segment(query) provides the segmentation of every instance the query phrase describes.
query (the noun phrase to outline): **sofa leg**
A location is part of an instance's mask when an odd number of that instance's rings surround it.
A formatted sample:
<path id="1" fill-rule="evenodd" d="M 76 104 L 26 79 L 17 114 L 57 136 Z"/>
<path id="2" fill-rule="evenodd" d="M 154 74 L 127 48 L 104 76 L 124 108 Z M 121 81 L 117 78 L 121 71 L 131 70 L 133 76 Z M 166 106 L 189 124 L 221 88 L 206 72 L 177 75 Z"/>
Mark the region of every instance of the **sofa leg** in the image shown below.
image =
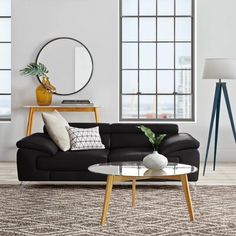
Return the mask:
<path id="1" fill-rule="evenodd" d="M 197 193 L 197 182 L 192 182 L 191 185 L 193 193 Z"/>
<path id="2" fill-rule="evenodd" d="M 20 181 L 19 188 L 21 190 L 24 188 L 23 183 L 23 181 Z"/>

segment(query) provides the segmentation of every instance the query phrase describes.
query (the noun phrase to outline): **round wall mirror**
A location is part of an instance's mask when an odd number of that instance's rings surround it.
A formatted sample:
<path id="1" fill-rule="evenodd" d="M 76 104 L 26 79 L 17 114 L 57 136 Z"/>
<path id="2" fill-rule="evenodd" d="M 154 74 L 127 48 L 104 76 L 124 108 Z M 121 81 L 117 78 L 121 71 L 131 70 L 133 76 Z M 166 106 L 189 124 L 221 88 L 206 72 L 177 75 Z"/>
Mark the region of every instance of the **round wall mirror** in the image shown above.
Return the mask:
<path id="1" fill-rule="evenodd" d="M 93 70 L 93 60 L 91 54 L 86 46 L 79 41 L 73 38 L 65 37 L 60 37 L 49 41 L 41 48 L 36 58 L 36 63 L 42 63 L 48 68 L 49 72 L 48 74 L 51 84 L 56 87 L 56 92 L 53 94 L 61 95 L 65 96 L 74 94 L 82 90 L 89 82 L 92 76 Z M 39 82 L 41 83 L 39 76 L 38 78 Z"/>

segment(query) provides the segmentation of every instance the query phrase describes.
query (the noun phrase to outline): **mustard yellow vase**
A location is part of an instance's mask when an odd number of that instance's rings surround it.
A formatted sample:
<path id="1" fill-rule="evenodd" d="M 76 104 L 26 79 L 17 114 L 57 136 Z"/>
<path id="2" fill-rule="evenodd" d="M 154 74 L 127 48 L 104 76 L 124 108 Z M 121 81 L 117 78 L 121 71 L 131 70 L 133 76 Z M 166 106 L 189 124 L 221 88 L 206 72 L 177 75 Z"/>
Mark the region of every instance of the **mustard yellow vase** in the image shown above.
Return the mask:
<path id="1" fill-rule="evenodd" d="M 55 87 L 50 84 L 49 79 L 48 77 L 43 77 L 41 84 L 36 88 L 36 100 L 38 105 L 41 106 L 49 106 L 52 102 L 52 96 L 54 91 L 55 93 Z"/>

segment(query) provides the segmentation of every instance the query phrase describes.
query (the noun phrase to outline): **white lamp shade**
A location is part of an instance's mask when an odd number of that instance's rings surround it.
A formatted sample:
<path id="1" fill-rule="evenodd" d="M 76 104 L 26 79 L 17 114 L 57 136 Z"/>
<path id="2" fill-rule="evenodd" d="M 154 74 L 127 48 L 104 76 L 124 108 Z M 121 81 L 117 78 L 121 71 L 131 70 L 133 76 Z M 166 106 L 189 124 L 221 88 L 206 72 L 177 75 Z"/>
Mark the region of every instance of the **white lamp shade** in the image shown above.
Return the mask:
<path id="1" fill-rule="evenodd" d="M 210 59 L 206 59 L 204 69 L 203 75 L 203 79 L 236 79 L 236 59 L 226 58 L 208 58 Z"/>

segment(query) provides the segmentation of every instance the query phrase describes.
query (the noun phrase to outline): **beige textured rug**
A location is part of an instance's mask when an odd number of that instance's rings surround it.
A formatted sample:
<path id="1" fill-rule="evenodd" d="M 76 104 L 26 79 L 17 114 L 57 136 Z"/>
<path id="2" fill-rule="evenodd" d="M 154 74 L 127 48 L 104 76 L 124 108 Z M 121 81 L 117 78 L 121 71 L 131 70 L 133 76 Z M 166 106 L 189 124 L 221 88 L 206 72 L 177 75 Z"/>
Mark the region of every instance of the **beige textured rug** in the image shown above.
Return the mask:
<path id="1" fill-rule="evenodd" d="M 85 187 L 83 186 L 25 186 L 21 188 L 18 186 L 0 186 L 0 235 L 8 236 L 11 235 L 44 236 L 77 235 L 86 236 L 117 235 L 121 236 L 166 235 L 168 236 L 199 235 L 205 236 L 210 235 L 236 235 L 236 186 L 197 186 L 195 189 L 191 188 L 192 199 L 196 218 L 194 223 L 190 223 L 183 194 L 181 187 L 173 186 L 137 186 L 137 204 L 135 209 L 131 209 L 131 188 L 128 186 L 122 186 L 115 187 L 112 193 L 112 197 L 106 226 L 100 226 L 100 222 L 104 193 L 104 187 L 94 186 Z"/>

